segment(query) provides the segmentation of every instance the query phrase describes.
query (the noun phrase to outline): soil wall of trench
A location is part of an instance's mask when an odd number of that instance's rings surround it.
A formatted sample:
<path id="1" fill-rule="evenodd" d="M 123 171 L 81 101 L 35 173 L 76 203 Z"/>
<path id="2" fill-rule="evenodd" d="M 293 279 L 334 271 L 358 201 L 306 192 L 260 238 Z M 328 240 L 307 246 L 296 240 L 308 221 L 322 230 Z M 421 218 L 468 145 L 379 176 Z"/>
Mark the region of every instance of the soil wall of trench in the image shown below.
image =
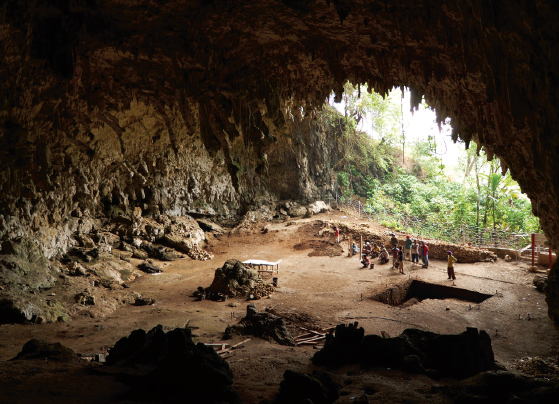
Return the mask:
<path id="1" fill-rule="evenodd" d="M 333 90 L 340 101 L 346 79 L 384 93 L 393 86 L 411 87 L 413 109 L 423 98 L 437 110 L 439 122 L 451 117 L 454 129 L 453 138 L 478 142 L 490 156 L 497 155 L 530 198 L 553 249 L 559 248 L 559 83 L 559 4 L 552 0 L 489 2 L 481 0 L 371 1 L 358 0 L 312 1 L 227 1 L 173 0 L 165 2 L 116 0 L 6 0 L 0 6 L 0 239 L 5 240 L 30 235 L 48 259 L 66 248 L 73 232 L 88 232 L 95 220 L 102 221 L 138 206 L 146 215 L 162 213 L 236 217 L 272 198 L 310 200 L 333 183 L 329 170 L 332 149 L 330 137 L 312 124 L 312 116 Z M 554 265 L 546 291 L 550 316 L 559 324 L 559 264 Z"/>

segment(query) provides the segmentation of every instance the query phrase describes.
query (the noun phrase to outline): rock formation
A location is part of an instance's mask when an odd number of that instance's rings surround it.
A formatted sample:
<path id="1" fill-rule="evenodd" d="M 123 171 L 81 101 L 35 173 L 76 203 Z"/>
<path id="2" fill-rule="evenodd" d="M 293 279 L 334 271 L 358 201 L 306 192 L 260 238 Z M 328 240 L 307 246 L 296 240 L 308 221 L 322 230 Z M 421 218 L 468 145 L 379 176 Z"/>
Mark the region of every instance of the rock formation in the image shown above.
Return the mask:
<path id="1" fill-rule="evenodd" d="M 270 341 L 274 341 L 282 345 L 295 346 L 295 341 L 286 327 L 284 319 L 269 312 L 259 312 L 254 304 L 247 305 L 247 315 L 236 324 L 227 326 L 224 335 L 224 339 L 231 339 L 235 334 L 242 335 L 253 335 Z"/>
<path id="2" fill-rule="evenodd" d="M 323 349 L 316 353 L 313 358 L 313 365 L 341 365 L 358 363 L 364 366 L 399 368 L 410 373 L 424 373 L 434 378 L 449 377 L 460 379 L 471 377 L 483 371 L 491 370 L 495 368 L 491 339 L 485 331 L 479 331 L 474 328 L 469 328 L 461 334 L 455 335 L 442 335 L 416 329 L 405 329 L 400 336 L 393 338 L 386 338 L 376 335 L 364 335 L 364 328 L 358 328 L 358 323 L 346 325 L 342 324 L 336 327 L 335 335 L 328 335 Z"/>
<path id="3" fill-rule="evenodd" d="M 109 352 L 106 361 L 107 366 L 120 369 L 126 381 L 135 388 L 131 398 L 141 401 L 146 399 L 165 402 L 228 403 L 238 402 L 238 398 L 231 386 L 233 376 L 228 364 L 213 349 L 201 343 L 194 344 L 189 328 L 178 328 L 165 333 L 162 326 L 158 325 L 147 332 L 141 329 L 135 330 L 127 337 L 121 338 Z M 140 366 L 142 371 L 138 372 Z"/>
<path id="4" fill-rule="evenodd" d="M 220 293 L 229 297 L 247 297 L 252 289 L 260 279 L 257 271 L 245 265 L 241 262 L 235 259 L 230 259 L 224 263 L 223 267 L 216 269 L 212 284 L 205 290 L 206 294 L 213 293 Z"/>
<path id="5" fill-rule="evenodd" d="M 314 112 L 334 90 L 336 100 L 340 99 L 346 79 L 383 93 L 393 86 L 410 86 L 414 108 L 423 97 L 437 110 L 439 122 L 450 116 L 456 138 L 479 143 L 490 156 L 497 155 L 532 200 L 535 212 L 555 251 L 559 246 L 559 135 L 558 65 L 559 7 L 557 1 L 489 2 L 480 0 L 372 1 L 357 0 L 311 1 L 284 0 L 228 1 L 173 0 L 162 3 L 117 0 L 6 1 L 0 7 L 0 49 L 3 61 L 0 73 L 0 235 L 3 240 L 30 235 L 49 259 L 67 248 L 75 232 L 87 234 L 100 222 L 138 207 L 148 214 L 231 216 L 245 213 L 258 200 L 273 198 L 311 200 L 319 190 L 331 187 L 330 158 L 332 151 L 327 135 L 312 121 Z M 555 264 L 546 291 L 551 316 L 559 325 L 559 264 Z"/>

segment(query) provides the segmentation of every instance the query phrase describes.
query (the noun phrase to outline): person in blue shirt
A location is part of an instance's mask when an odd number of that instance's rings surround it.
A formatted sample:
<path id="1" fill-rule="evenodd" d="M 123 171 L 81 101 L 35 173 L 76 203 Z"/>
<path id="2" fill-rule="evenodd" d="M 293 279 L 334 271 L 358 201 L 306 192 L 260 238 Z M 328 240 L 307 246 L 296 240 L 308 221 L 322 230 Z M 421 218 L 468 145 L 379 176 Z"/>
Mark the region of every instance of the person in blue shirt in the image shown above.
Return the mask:
<path id="1" fill-rule="evenodd" d="M 359 252 L 359 250 L 355 242 L 353 242 L 352 247 L 352 255 L 358 254 Z"/>

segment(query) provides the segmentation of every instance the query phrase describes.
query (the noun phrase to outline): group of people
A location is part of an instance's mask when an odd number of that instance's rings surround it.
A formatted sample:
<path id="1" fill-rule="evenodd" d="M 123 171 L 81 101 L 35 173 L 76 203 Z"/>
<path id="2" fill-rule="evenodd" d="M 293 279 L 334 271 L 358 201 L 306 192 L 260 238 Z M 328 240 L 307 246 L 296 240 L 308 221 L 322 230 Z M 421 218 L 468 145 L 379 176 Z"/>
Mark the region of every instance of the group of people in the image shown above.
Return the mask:
<path id="1" fill-rule="evenodd" d="M 421 256 L 422 266 L 424 268 L 429 268 L 429 248 L 425 241 L 418 242 L 417 238 L 412 240 L 409 235 L 406 236 L 406 240 L 403 246 L 398 244 L 400 243 L 393 232 L 391 235 L 391 241 L 393 257 L 393 266 L 400 268 L 400 272 L 403 273 L 403 260 L 409 259 L 414 264 L 419 264 L 419 259 Z"/>
<path id="2" fill-rule="evenodd" d="M 422 268 L 429 268 L 429 248 L 425 241 L 419 241 L 407 235 L 404 245 L 400 244 L 394 233 L 391 233 L 391 241 L 392 269 L 398 268 L 400 273 L 404 275 L 404 260 L 409 259 L 414 265 L 419 263 L 421 257 Z M 366 240 L 361 249 L 363 269 L 369 267 L 372 269 L 374 265 L 369 258 L 373 259 L 378 257 L 381 265 L 389 262 L 390 254 L 384 244 L 380 244 L 375 243 L 371 244 L 369 240 Z M 447 265 L 448 279 L 455 280 L 454 265 L 457 260 L 453 255 L 452 251 L 447 251 L 448 259 Z M 352 242 L 352 255 L 359 254 L 359 248 L 355 242 Z M 335 235 L 339 243 L 339 231 L 337 227 L 335 229 Z"/>
<path id="3" fill-rule="evenodd" d="M 427 244 L 423 241 L 419 243 L 416 239 L 412 240 L 408 234 L 404 245 L 400 245 L 394 233 L 391 233 L 391 242 L 392 268 L 398 268 L 400 273 L 404 274 L 404 266 L 403 262 L 407 259 L 411 260 L 413 264 L 419 263 L 419 257 L 421 257 L 424 268 L 428 268 L 429 262 L 428 258 L 429 248 Z M 362 247 L 362 260 L 363 268 L 373 266 L 370 261 L 369 255 L 371 259 L 378 257 L 381 265 L 389 262 L 390 253 L 383 244 L 379 245 L 376 243 L 371 244 L 367 239 Z M 352 255 L 359 254 L 359 249 L 355 241 L 352 245 Z"/>

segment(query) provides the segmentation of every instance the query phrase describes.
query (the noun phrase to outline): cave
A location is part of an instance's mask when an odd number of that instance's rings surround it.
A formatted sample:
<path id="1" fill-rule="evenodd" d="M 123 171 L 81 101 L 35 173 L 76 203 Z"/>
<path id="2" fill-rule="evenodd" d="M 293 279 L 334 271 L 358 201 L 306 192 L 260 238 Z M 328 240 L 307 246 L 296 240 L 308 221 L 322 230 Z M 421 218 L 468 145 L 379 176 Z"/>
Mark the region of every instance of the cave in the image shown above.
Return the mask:
<path id="1" fill-rule="evenodd" d="M 449 299 L 456 299 L 477 304 L 482 303 L 493 295 L 478 292 L 462 288 L 436 284 L 413 279 L 386 289 L 373 295 L 370 299 L 393 306 L 411 305 L 426 299 L 438 299 L 442 300 Z"/>
<path id="2" fill-rule="evenodd" d="M 339 102 L 346 80 L 384 94 L 394 87 L 408 87 L 412 94 L 410 108 L 415 109 L 423 99 L 437 111 L 437 121 L 452 119 L 453 139 L 480 145 L 490 158 L 497 156 L 532 201 L 533 210 L 554 252 L 559 248 L 559 48 L 559 3 L 553 0 L 519 1 L 450 0 L 443 1 L 285 0 L 171 0 L 167 2 L 115 0 L 5 0 L 0 6 L 0 40 L 3 64 L 0 68 L 0 235 L 2 257 L 16 251 L 17 261 L 1 260 L 2 294 L 47 290 L 55 280 L 51 260 L 64 260 L 79 234 L 83 245 L 91 238 L 109 237 L 99 230 L 114 218 L 131 221 L 135 214 L 151 219 L 149 230 L 180 225 L 166 218 L 185 216 L 202 220 L 209 218 L 223 224 L 236 222 L 284 199 L 307 204 L 335 189 L 331 165 L 332 139 L 314 122 L 314 113 L 332 95 Z M 559 326 L 559 263 L 554 264 L 545 290 L 548 316 Z M 58 318 L 53 300 L 32 306 L 50 316 L 29 312 L 29 319 Z M 169 237 L 166 242 L 199 257 L 200 252 Z M 16 280 L 10 271 L 19 264 L 22 269 Z"/>

